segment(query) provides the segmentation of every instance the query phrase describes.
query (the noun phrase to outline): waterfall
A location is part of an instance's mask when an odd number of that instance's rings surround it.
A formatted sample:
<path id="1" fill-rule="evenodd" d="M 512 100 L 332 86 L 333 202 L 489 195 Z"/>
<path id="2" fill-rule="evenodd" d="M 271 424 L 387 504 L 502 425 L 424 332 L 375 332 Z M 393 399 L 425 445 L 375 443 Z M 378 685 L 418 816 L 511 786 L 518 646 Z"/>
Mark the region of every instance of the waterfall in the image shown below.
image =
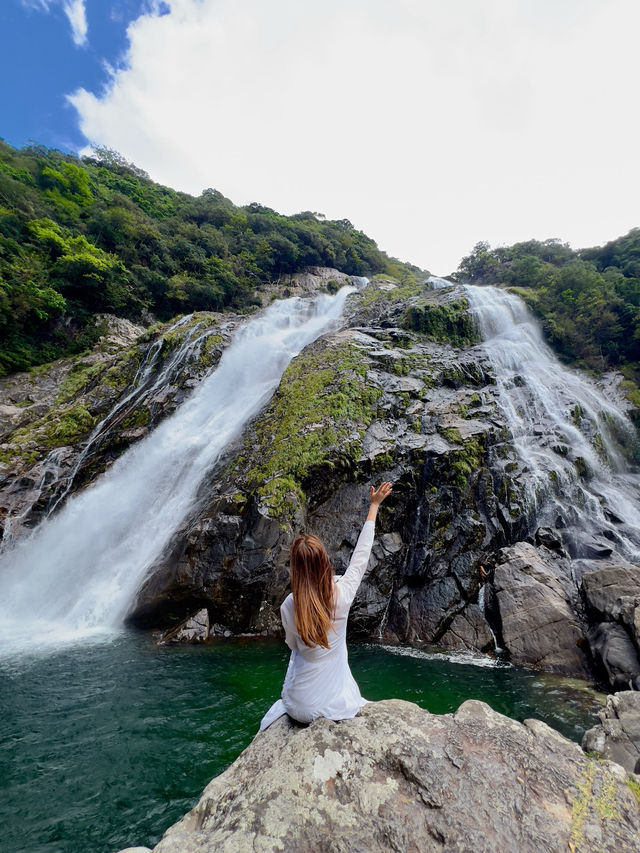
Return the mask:
<path id="1" fill-rule="evenodd" d="M 335 296 L 321 295 L 310 301 L 298 297 L 274 302 L 267 310 L 241 327 L 213 373 L 202 382 L 176 412 L 122 456 L 92 485 L 70 498 L 58 513 L 45 520 L 29 537 L 19 541 L 14 549 L 0 555 L 3 596 L 0 605 L 0 643 L 14 647 L 53 643 L 119 628 L 147 571 L 164 549 L 193 505 L 200 483 L 224 450 L 273 394 L 287 365 L 295 355 L 338 321 L 347 297 L 355 288 L 343 287 Z"/>
<path id="2" fill-rule="evenodd" d="M 19 511 L 5 519 L 3 539 L 0 543 L 0 552 L 14 547 L 14 530 L 19 530 L 21 524 L 41 498 L 45 487 L 53 481 L 57 486 L 57 494 L 50 502 L 46 512 L 47 517 L 52 515 L 63 502 L 74 486 L 78 473 L 100 446 L 102 442 L 125 416 L 141 405 L 153 406 L 154 396 L 168 386 L 179 384 L 181 374 L 190 362 L 198 360 L 208 336 L 217 332 L 216 328 L 208 328 L 205 321 L 196 322 L 191 314 L 182 317 L 168 328 L 162 337 L 149 346 L 131 382 L 128 390 L 96 425 L 87 439 L 70 472 L 64 470 L 61 464 L 65 451 L 55 447 L 44 460 L 41 466 L 41 474 L 28 499 Z M 181 344 L 167 354 L 163 352 L 165 337 L 177 330 L 181 330 L 182 337 Z M 19 491 L 20 485 L 16 484 L 15 488 Z"/>
<path id="3" fill-rule="evenodd" d="M 585 375 L 564 367 L 543 340 L 539 324 L 519 297 L 497 287 L 468 285 L 464 290 L 484 340 L 482 346 L 494 368 L 498 393 L 498 403 L 509 429 L 518 459 L 519 475 L 523 478 L 530 516 L 537 525 L 549 525 L 560 529 L 564 542 L 574 557 L 594 557 L 610 549 L 611 557 L 636 562 L 640 559 L 640 477 L 628 460 L 638 452 L 638 437 L 620 402 L 608 398 L 598 386 Z"/>

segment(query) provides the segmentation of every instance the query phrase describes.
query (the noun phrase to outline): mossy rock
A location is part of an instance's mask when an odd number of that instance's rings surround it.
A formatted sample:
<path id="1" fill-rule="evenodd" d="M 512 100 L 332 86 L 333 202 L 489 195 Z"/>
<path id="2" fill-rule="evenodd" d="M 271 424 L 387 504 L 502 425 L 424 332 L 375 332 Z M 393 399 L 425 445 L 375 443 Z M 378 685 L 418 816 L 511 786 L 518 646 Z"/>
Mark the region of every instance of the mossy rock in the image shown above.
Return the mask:
<path id="1" fill-rule="evenodd" d="M 401 281 L 387 276 L 375 276 L 359 295 L 360 303 L 364 308 L 376 303 L 381 303 L 385 302 L 389 304 L 399 303 L 408 299 L 418 296 L 424 292 L 425 284 L 417 278 L 407 277 Z"/>
<path id="2" fill-rule="evenodd" d="M 122 422 L 121 427 L 124 429 L 128 429 L 138 427 L 144 427 L 148 426 L 150 419 L 150 414 L 149 409 L 145 406 L 141 406 L 136 409 Z"/>
<path id="3" fill-rule="evenodd" d="M 468 303 L 463 299 L 443 305 L 429 304 L 423 301 L 408 307 L 402 319 L 403 327 L 424 335 L 433 341 L 448 342 L 457 347 L 466 347 L 480 342 L 480 337 L 477 331 L 472 317 L 468 310 Z"/>
<path id="4" fill-rule="evenodd" d="M 107 366 L 104 362 L 92 363 L 88 363 L 84 361 L 78 361 L 71 369 L 67 377 L 60 387 L 55 402 L 57 404 L 62 404 L 67 402 L 87 390 L 89 386 L 97 384 L 99 377 L 106 371 Z"/>
<path id="5" fill-rule="evenodd" d="M 87 435 L 94 427 L 96 420 L 90 413 L 84 404 L 79 404 L 73 408 L 59 412 L 45 425 L 46 445 L 50 447 L 66 446 L 74 443 Z"/>
<path id="6" fill-rule="evenodd" d="M 249 486 L 256 490 L 274 517 L 281 517 L 290 513 L 297 502 L 305 499 L 304 486 L 313 469 L 333 470 L 333 466 L 347 470 L 359 456 L 365 429 L 377 416 L 377 401 L 382 393 L 381 389 L 367 385 L 365 379 L 367 368 L 366 357 L 360 348 L 349 342 L 337 345 L 321 344 L 303 353 L 293 360 L 285 372 L 277 392 L 249 438 L 246 456 L 258 461 L 245 473 Z"/>

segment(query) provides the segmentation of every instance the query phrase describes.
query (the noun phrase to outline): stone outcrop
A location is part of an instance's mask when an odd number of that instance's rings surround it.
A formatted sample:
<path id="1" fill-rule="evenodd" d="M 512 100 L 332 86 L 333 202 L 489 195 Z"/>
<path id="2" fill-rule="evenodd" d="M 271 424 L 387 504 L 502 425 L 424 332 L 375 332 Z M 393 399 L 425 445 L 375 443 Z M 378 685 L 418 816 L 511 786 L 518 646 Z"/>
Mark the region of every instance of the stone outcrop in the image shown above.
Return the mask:
<path id="1" fill-rule="evenodd" d="M 581 590 L 588 617 L 592 625 L 587 635 L 592 656 L 600 671 L 614 690 L 623 690 L 630 687 L 640 688 L 640 660 L 638 656 L 640 649 L 640 569 L 629 566 L 608 566 L 585 574 L 581 582 Z"/>
<path id="2" fill-rule="evenodd" d="M 352 720 L 335 722 L 322 719 L 302 728 L 283 717 L 256 738 L 229 769 L 209 783 L 196 807 L 167 831 L 153 853 L 291 851 L 443 851 L 483 850 L 487 853 L 537 853 L 542 843 L 548 853 L 575 851 L 640 851 L 640 810 L 621 766 L 587 757 L 580 748 L 541 722 L 531 719 L 522 724 L 500 715 L 479 701 L 466 701 L 454 715 L 435 716 L 405 701 L 393 700 L 369 704 Z"/>
<path id="3" fill-rule="evenodd" d="M 636 651 L 625 629 L 620 625 L 609 622 L 604 622 L 590 627 L 587 634 L 591 654 L 597 667 L 613 690 L 624 690 L 630 688 L 640 688 L 640 681 L 638 677 L 639 666 Z"/>
<path id="4" fill-rule="evenodd" d="M 159 640 L 159 644 L 174 644 L 189 645 L 203 643 L 209 638 L 209 618 L 207 608 L 202 608 L 201 610 L 182 622 L 179 626 L 164 633 Z"/>
<path id="5" fill-rule="evenodd" d="M 493 579 L 500 641 L 509 651 L 513 662 L 539 667 L 546 670 L 588 676 L 590 672 L 587 658 L 581 648 L 584 644 L 583 628 L 577 615 L 577 592 L 571 579 L 569 560 L 543 546 L 537 548 L 525 541 L 499 551 L 497 556 Z"/>
<path id="6" fill-rule="evenodd" d="M 640 773 L 640 693 L 633 691 L 623 691 L 607 697 L 606 707 L 599 715 L 601 723 L 585 732 L 582 743 L 583 749 L 599 758 L 613 761 L 621 765 L 630 773 Z"/>

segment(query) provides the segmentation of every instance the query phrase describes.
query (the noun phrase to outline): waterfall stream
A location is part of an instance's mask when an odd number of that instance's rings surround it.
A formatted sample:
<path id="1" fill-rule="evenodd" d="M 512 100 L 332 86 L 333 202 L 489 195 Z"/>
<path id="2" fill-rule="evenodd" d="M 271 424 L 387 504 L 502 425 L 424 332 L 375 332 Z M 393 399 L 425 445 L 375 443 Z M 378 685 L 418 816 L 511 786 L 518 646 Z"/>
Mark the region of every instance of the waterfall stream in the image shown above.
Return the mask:
<path id="1" fill-rule="evenodd" d="M 343 287 L 335 296 L 321 295 L 312 300 L 295 298 L 274 302 L 265 312 L 241 327 L 213 373 L 203 381 L 173 415 L 125 453 L 95 483 L 68 500 L 61 510 L 38 526 L 33 534 L 0 556 L 3 594 L 0 604 L 0 644 L 10 646 L 54 643 L 119 627 L 149 567 L 163 551 L 192 506 L 200 483 L 229 443 L 270 398 L 291 358 L 337 322 L 352 287 Z"/>
<path id="2" fill-rule="evenodd" d="M 573 557 L 590 558 L 599 556 L 636 562 L 640 559 L 640 477 L 633 463 L 638 452 L 638 436 L 619 401 L 608 398 L 596 383 L 583 374 L 564 367 L 544 341 L 539 324 L 519 297 L 500 288 L 489 286 L 464 286 L 465 293 L 484 339 L 482 346 L 494 368 L 498 393 L 498 404 L 509 428 L 518 459 L 518 476 L 524 481 L 529 513 L 536 525 L 547 525 L 558 528 Z M 436 287 L 451 283 L 434 281 Z"/>
<path id="3" fill-rule="evenodd" d="M 0 543 L 0 553 L 15 546 L 14 528 L 19 532 L 21 524 L 40 500 L 47 485 L 54 480 L 59 485 L 58 494 L 49 504 L 45 515 L 51 516 L 64 501 L 75 485 L 78 473 L 124 416 L 141 405 L 153 406 L 155 394 L 162 394 L 163 390 L 173 385 L 179 385 L 181 375 L 188 364 L 199 359 L 207 339 L 218 330 L 203 321 L 194 321 L 193 315 L 185 315 L 169 327 L 162 336 L 149 346 L 127 390 L 96 425 L 88 437 L 71 470 L 67 472 L 61 464 L 66 448 L 54 448 L 43 461 L 39 480 L 21 510 L 5 519 L 3 539 Z M 163 348 L 165 337 L 180 330 L 183 336 L 180 344 L 167 354 Z"/>

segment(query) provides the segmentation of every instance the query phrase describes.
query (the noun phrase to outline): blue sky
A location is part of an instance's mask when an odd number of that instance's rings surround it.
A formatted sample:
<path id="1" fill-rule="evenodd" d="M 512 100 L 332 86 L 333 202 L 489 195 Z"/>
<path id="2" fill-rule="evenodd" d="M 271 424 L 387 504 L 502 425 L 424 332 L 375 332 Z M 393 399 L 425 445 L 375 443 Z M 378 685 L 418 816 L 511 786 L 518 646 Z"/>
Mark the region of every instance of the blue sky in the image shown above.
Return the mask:
<path id="1" fill-rule="evenodd" d="M 639 0 L 0 0 L 0 137 L 18 147 L 30 141 L 82 154 L 91 144 L 115 149 L 159 182 L 196 195 L 211 186 L 241 205 L 256 201 L 287 214 L 310 209 L 334 219 L 348 218 L 390 254 L 446 276 L 480 239 L 498 245 L 531 239 L 559 238 L 577 248 L 602 244 L 640 225 L 640 163 L 637 150 L 640 116 L 635 107 L 640 79 L 637 44 L 640 21 Z"/>
<path id="2" fill-rule="evenodd" d="M 79 45 L 74 43 L 72 26 L 64 10 L 65 0 L 3 0 L 0 9 L 0 28 L 2 49 L 0 53 L 0 137 L 18 148 L 31 141 L 74 153 L 88 143 L 80 129 L 77 111 L 67 102 L 67 96 L 80 87 L 96 93 L 102 92 L 109 79 L 108 67 L 118 68 L 127 48 L 126 28 L 150 4 L 144 0 L 88 0 L 84 6 L 87 25 L 87 40 Z"/>

